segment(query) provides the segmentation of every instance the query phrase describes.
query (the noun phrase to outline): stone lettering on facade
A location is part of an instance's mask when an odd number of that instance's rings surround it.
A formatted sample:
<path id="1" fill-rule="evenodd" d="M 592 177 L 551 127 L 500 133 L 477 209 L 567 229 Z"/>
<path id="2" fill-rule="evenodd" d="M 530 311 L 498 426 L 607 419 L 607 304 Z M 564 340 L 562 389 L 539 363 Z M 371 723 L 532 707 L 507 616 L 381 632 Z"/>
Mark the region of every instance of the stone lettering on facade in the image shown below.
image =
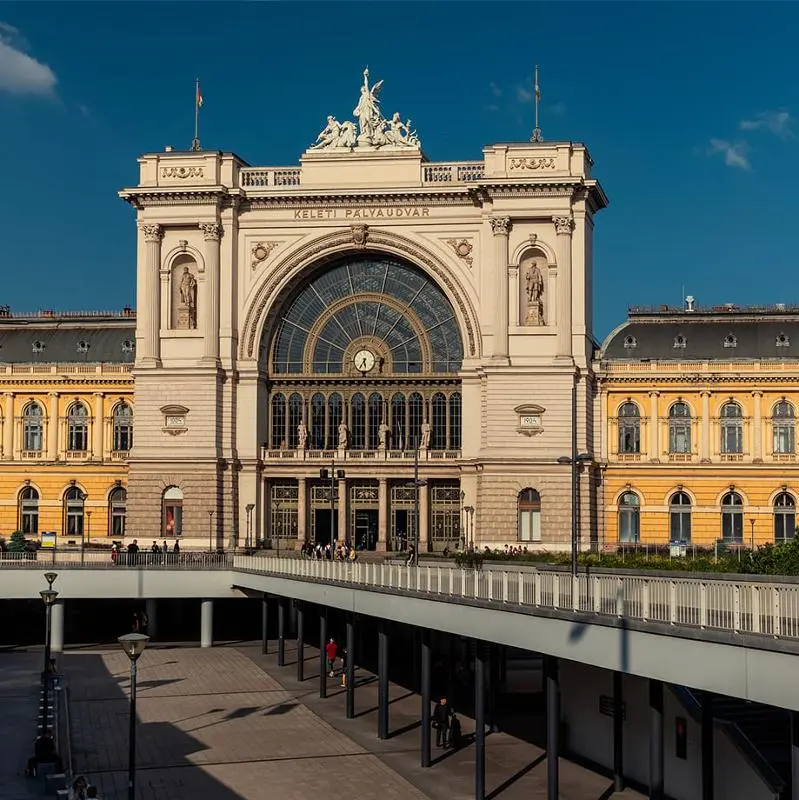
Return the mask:
<path id="1" fill-rule="evenodd" d="M 345 219 L 370 219 L 425 218 L 430 216 L 430 207 L 419 207 L 393 207 L 371 208 L 355 208 L 337 209 L 333 208 L 321 209 L 295 209 L 294 214 L 294 220 L 322 220 Z"/>

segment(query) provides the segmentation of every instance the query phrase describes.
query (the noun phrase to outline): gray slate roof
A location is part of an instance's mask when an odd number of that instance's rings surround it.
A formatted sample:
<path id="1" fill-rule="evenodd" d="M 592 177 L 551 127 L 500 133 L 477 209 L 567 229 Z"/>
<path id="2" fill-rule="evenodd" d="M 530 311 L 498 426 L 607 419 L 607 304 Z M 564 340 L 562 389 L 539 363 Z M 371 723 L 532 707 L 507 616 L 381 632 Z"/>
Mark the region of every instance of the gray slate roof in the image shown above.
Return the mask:
<path id="1" fill-rule="evenodd" d="M 0 327 L 0 364 L 28 363 L 133 363 L 136 352 L 127 352 L 122 343 L 135 343 L 135 320 L 122 322 L 118 320 L 104 324 L 80 323 L 51 323 L 29 322 L 18 320 L 1 322 Z M 45 346 L 42 352 L 34 352 L 34 344 L 37 340 Z M 78 345 L 82 340 L 88 344 L 88 352 L 80 352 Z"/>
<path id="2" fill-rule="evenodd" d="M 686 314 L 677 319 L 630 319 L 610 334 L 604 342 L 599 355 L 600 359 L 633 361 L 646 360 L 730 360 L 799 359 L 799 317 L 773 318 L 737 317 L 731 314 L 720 317 L 701 318 Z M 728 336 L 735 337 L 736 346 L 724 346 Z M 676 337 L 684 337 L 685 347 L 675 347 Z M 630 336 L 635 342 L 635 346 L 630 346 Z M 777 345 L 778 339 L 788 344 Z"/>

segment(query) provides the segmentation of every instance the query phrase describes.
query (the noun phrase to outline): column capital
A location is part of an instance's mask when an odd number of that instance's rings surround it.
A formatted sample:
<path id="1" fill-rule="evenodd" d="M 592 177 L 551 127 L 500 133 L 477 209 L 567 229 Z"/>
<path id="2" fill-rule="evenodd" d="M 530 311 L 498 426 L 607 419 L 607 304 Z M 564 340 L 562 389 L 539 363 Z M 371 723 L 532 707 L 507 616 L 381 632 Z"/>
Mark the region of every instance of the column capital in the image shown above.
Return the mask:
<path id="1" fill-rule="evenodd" d="M 163 226 L 159 224 L 140 224 L 139 227 L 143 234 L 146 242 L 160 242 L 164 234 Z"/>
<path id="2" fill-rule="evenodd" d="M 763 391 L 758 389 L 759 390 L 753 390 L 750 395 L 754 398 L 762 398 L 763 395 Z"/>
<path id="3" fill-rule="evenodd" d="M 493 234 L 497 236 L 508 236 L 512 225 L 510 217 L 492 217 L 488 219 L 491 226 Z"/>
<path id="4" fill-rule="evenodd" d="M 299 477 L 297 479 L 298 483 L 298 487 L 306 484 L 307 480 L 305 477 Z"/>
<path id="5" fill-rule="evenodd" d="M 93 391 L 93 396 L 96 397 L 102 398 L 105 396 L 105 392 L 99 391 L 95 391 L 94 393 Z"/>
<path id="6" fill-rule="evenodd" d="M 200 223 L 199 226 L 203 233 L 204 239 L 207 241 L 216 241 L 220 240 L 223 234 L 223 227 L 220 223 L 214 222 L 212 223 Z"/>
<path id="7" fill-rule="evenodd" d="M 56 391 L 49 391 L 48 394 L 51 398 L 57 398 L 60 396 L 60 392 Z"/>
<path id="8" fill-rule="evenodd" d="M 707 389 L 705 389 L 700 391 L 700 396 L 704 398 L 708 398 L 712 396 L 712 391 Z"/>
<path id="9" fill-rule="evenodd" d="M 574 229 L 575 225 L 573 217 L 570 215 L 554 216 L 553 215 L 552 220 L 555 227 L 556 234 L 561 235 L 571 235 Z"/>
<path id="10" fill-rule="evenodd" d="M 16 393 L 14 392 L 7 391 L 3 393 L 3 396 L 7 398 L 11 398 L 15 397 Z"/>
<path id="11" fill-rule="evenodd" d="M 656 398 L 660 396 L 660 391 L 658 390 L 650 390 L 647 395 L 651 398 Z"/>

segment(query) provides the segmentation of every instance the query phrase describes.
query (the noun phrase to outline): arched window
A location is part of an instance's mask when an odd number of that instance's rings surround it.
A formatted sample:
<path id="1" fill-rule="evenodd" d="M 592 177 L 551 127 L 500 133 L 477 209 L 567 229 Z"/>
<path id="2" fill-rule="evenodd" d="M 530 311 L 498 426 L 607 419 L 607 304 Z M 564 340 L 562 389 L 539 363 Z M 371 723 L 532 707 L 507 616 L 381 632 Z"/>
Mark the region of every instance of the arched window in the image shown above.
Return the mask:
<path id="1" fill-rule="evenodd" d="M 688 495 L 684 492 L 678 491 L 671 497 L 670 502 L 669 514 L 670 520 L 670 542 L 689 542 L 691 539 L 691 501 Z"/>
<path id="2" fill-rule="evenodd" d="M 116 452 L 126 452 L 130 450 L 132 446 L 133 436 L 133 415 L 131 407 L 126 402 L 122 401 L 115 406 L 113 414 L 113 450 Z"/>
<path id="3" fill-rule="evenodd" d="M 22 489 L 19 495 L 19 529 L 23 534 L 30 535 L 38 534 L 39 500 L 39 492 L 34 488 L 29 486 Z"/>
<path id="4" fill-rule="evenodd" d="M 518 517 L 518 540 L 524 542 L 541 542 L 541 527 L 540 523 L 541 507 L 540 495 L 535 489 L 527 488 L 519 493 L 517 501 Z"/>
<path id="5" fill-rule="evenodd" d="M 720 424 L 721 428 L 721 453 L 726 454 L 739 454 L 743 452 L 743 424 L 741 407 L 736 402 L 728 402 L 722 407 Z"/>
<path id="6" fill-rule="evenodd" d="M 640 453 L 640 432 L 641 426 L 640 413 L 636 404 L 631 402 L 626 402 L 620 407 L 618 415 L 619 453 L 626 454 L 631 454 Z"/>
<path id="7" fill-rule="evenodd" d="M 449 399 L 450 431 L 449 429 L 449 448 L 452 450 L 460 450 L 462 446 L 462 422 L 461 397 L 460 393 L 456 392 L 451 395 Z"/>
<path id="8" fill-rule="evenodd" d="M 85 452 L 88 448 L 88 411 L 83 403 L 77 402 L 72 405 L 68 411 L 67 424 L 67 450 L 74 452 Z"/>
<path id="9" fill-rule="evenodd" d="M 395 393 L 391 400 L 391 429 L 392 435 L 391 440 L 392 448 L 396 450 L 404 450 L 406 445 L 406 438 L 407 428 L 405 398 L 402 393 Z"/>
<path id="10" fill-rule="evenodd" d="M 286 402 L 285 395 L 281 393 L 277 393 L 271 397 L 271 440 L 270 447 L 273 449 L 283 449 L 287 446 L 286 433 Z"/>
<path id="11" fill-rule="evenodd" d="M 408 449 L 417 449 L 420 443 L 421 437 L 421 427 L 423 420 L 423 411 L 424 407 L 422 398 L 419 393 L 413 392 L 408 399 L 408 440 L 407 445 Z"/>
<path id="12" fill-rule="evenodd" d="M 381 395 L 377 393 L 374 393 L 369 396 L 368 403 L 368 439 L 367 450 L 377 450 L 379 443 L 379 427 L 382 421 L 383 401 Z"/>
<path id="13" fill-rule="evenodd" d="M 66 491 L 64 495 L 64 533 L 68 536 L 83 536 L 84 528 L 84 506 L 85 496 L 79 487 L 73 486 Z"/>
<path id="14" fill-rule="evenodd" d="M 319 450 L 324 449 L 325 443 L 325 423 L 326 401 L 324 395 L 320 393 L 316 393 L 312 396 L 311 403 L 311 411 L 310 442 L 309 443 L 310 449 Z"/>
<path id="15" fill-rule="evenodd" d="M 447 402 L 445 396 L 441 393 L 436 393 L 432 399 L 432 404 L 431 437 L 430 448 L 436 450 L 442 450 L 446 448 L 447 436 Z"/>
<path id="16" fill-rule="evenodd" d="M 164 491 L 162 501 L 162 532 L 164 536 L 182 536 L 182 517 L 183 493 L 181 489 L 175 486 L 170 486 Z"/>
<path id="17" fill-rule="evenodd" d="M 350 437 L 350 449 L 363 450 L 365 446 L 366 420 L 366 401 L 362 393 L 356 393 L 352 398 L 350 406 L 351 414 Z"/>
<path id="18" fill-rule="evenodd" d="M 676 454 L 687 454 L 691 452 L 691 416 L 689 408 L 687 404 L 682 402 L 677 402 L 672 405 L 669 411 L 669 452 Z"/>
<path id="19" fill-rule="evenodd" d="M 776 498 L 774 504 L 774 536 L 775 542 L 779 542 L 793 539 L 795 535 L 796 523 L 796 504 L 794 499 L 788 492 L 783 491 Z"/>
<path id="20" fill-rule="evenodd" d="M 31 402 L 25 408 L 23 412 L 23 450 L 29 452 L 42 451 L 43 433 L 43 414 L 41 406 L 35 402 Z"/>
<path id="21" fill-rule="evenodd" d="M 722 499 L 721 507 L 722 515 L 722 538 L 726 541 L 742 543 L 743 539 L 743 502 L 741 496 L 733 491 L 729 491 Z"/>
<path id="22" fill-rule="evenodd" d="M 109 497 L 109 535 L 116 537 L 123 537 L 125 534 L 127 492 L 124 487 L 117 487 L 110 492 Z"/>
<path id="23" fill-rule="evenodd" d="M 774 406 L 772 418 L 773 430 L 773 453 L 778 454 L 791 454 L 795 452 L 795 415 L 793 405 L 784 400 L 779 402 Z"/>
<path id="24" fill-rule="evenodd" d="M 294 392 L 289 399 L 289 423 L 288 438 L 289 448 L 296 449 L 299 440 L 298 435 L 298 428 L 303 419 L 303 400 L 300 394 Z"/>
<path id="25" fill-rule="evenodd" d="M 340 394 L 334 393 L 329 397 L 327 402 L 328 414 L 328 424 L 327 449 L 332 450 L 336 449 L 338 445 L 338 429 L 342 421 L 343 415 L 343 401 Z"/>
<path id="26" fill-rule="evenodd" d="M 618 519 L 619 537 L 619 542 L 638 542 L 640 538 L 640 500 L 637 494 L 630 491 L 623 493 L 619 501 Z"/>

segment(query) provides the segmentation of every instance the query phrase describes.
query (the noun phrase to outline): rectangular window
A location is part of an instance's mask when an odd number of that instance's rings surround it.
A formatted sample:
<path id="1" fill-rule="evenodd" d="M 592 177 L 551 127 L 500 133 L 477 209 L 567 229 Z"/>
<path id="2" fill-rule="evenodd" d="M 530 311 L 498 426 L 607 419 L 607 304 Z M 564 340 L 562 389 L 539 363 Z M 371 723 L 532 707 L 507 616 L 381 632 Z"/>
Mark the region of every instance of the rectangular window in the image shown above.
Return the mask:
<path id="1" fill-rule="evenodd" d="M 742 543 L 743 539 L 743 514 L 738 512 L 724 511 L 722 514 L 722 538 L 726 541 Z"/>
<path id="2" fill-rule="evenodd" d="M 523 542 L 541 542 L 540 510 L 522 510 L 520 513 L 519 527 L 520 539 Z"/>
<path id="3" fill-rule="evenodd" d="M 737 425 L 726 425 L 722 427 L 722 445 L 721 452 L 727 454 L 738 454 L 743 452 L 742 441 L 742 428 Z"/>
<path id="4" fill-rule="evenodd" d="M 690 453 L 691 447 L 690 425 L 672 423 L 669 428 L 669 435 L 670 442 L 669 453 Z"/>
<path id="5" fill-rule="evenodd" d="M 23 449 L 26 451 L 42 451 L 42 428 L 38 425 L 32 425 L 26 424 L 24 428 L 23 443 Z"/>
<path id="6" fill-rule="evenodd" d="M 795 535 L 795 514 L 791 513 L 780 513 L 774 514 L 774 526 L 775 542 L 783 541 L 793 539 Z"/>
<path id="7" fill-rule="evenodd" d="M 688 542 L 691 538 L 691 515 L 690 511 L 672 511 L 670 514 L 670 541 L 675 542 Z"/>
<path id="8" fill-rule="evenodd" d="M 794 429 L 793 424 L 774 423 L 774 454 L 790 454 L 794 453 Z"/>

